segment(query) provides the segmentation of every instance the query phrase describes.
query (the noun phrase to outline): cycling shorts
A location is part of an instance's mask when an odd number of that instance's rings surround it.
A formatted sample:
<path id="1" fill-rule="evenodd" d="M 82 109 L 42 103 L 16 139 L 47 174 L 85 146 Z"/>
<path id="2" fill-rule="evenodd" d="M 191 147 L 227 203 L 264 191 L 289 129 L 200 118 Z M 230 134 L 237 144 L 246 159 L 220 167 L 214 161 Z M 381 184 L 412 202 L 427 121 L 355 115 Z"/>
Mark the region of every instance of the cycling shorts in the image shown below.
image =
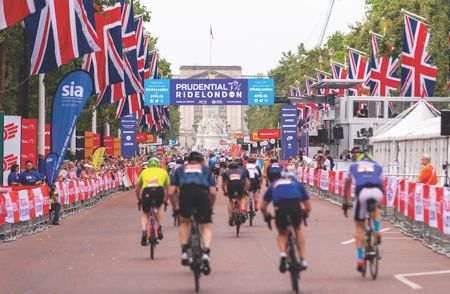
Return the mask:
<path id="1" fill-rule="evenodd" d="M 228 189 L 228 193 L 227 197 L 231 200 L 232 199 L 242 199 L 245 193 L 244 191 L 244 187 L 240 188 Z"/>
<path id="2" fill-rule="evenodd" d="M 372 199 L 376 201 L 378 203 L 382 200 L 384 195 L 382 190 L 380 188 L 376 187 L 373 187 L 369 188 L 363 188 L 358 191 L 355 191 L 356 197 L 355 216 L 355 220 L 360 221 L 364 221 L 366 218 L 368 213 L 367 208 L 367 204 L 368 200 Z"/>
<path id="3" fill-rule="evenodd" d="M 212 223 L 212 210 L 210 204 L 210 200 L 209 193 L 208 189 L 203 186 L 191 185 L 184 187 L 180 189 L 180 197 L 179 201 L 180 215 L 184 218 L 190 218 L 195 209 L 197 217 L 196 220 L 201 224 L 205 224 Z"/>
<path id="4" fill-rule="evenodd" d="M 142 210 L 146 213 L 150 213 L 150 208 L 153 206 L 159 209 L 164 202 L 165 195 L 164 190 L 162 187 L 148 187 L 143 189 L 141 199 Z"/>
<path id="5" fill-rule="evenodd" d="M 260 190 L 261 187 L 259 178 L 255 178 L 250 180 L 250 189 L 248 189 L 252 192 L 255 192 L 259 190 Z"/>
<path id="6" fill-rule="evenodd" d="M 288 221 L 287 216 L 290 216 L 292 227 L 298 228 L 301 222 L 302 212 L 300 204 L 300 200 L 296 199 L 290 199 L 288 200 L 283 200 L 279 202 L 275 205 L 275 220 L 277 227 L 279 231 L 285 231 L 288 225 Z"/>

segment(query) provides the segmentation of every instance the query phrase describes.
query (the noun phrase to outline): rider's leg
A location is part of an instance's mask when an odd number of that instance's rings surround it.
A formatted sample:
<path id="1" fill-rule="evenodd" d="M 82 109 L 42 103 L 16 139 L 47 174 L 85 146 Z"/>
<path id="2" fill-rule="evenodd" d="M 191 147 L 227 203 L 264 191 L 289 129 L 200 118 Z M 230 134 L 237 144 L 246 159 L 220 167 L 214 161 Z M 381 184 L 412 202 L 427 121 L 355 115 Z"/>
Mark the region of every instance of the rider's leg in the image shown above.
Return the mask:
<path id="1" fill-rule="evenodd" d="M 364 257 L 363 255 L 364 241 L 364 234 L 365 226 L 364 221 L 359 221 L 355 220 L 355 238 L 356 242 L 355 242 L 357 250 L 357 256 L 358 262 L 362 261 Z"/>
<path id="2" fill-rule="evenodd" d="M 256 189 L 258 190 L 254 191 L 253 196 L 254 205 L 255 211 L 258 211 L 258 205 L 259 199 L 260 189 Z"/>
<path id="3" fill-rule="evenodd" d="M 243 213 L 247 212 L 247 198 L 244 194 L 244 196 L 240 198 L 240 207 L 241 213 Z"/>
<path id="4" fill-rule="evenodd" d="M 149 217 L 149 214 L 143 211 L 142 210 L 141 217 L 141 222 L 142 230 L 145 231 L 147 230 L 147 225 Z"/>
<path id="5" fill-rule="evenodd" d="M 211 225 L 209 224 L 201 224 L 200 227 L 201 234 L 203 242 L 205 248 L 209 249 L 211 246 L 212 238 Z"/>
<path id="6" fill-rule="evenodd" d="M 163 214 L 164 210 L 162 205 L 161 207 L 158 208 L 156 218 L 158 225 L 160 225 L 161 227 L 163 219 Z"/>
<path id="7" fill-rule="evenodd" d="M 179 235 L 180 241 L 182 246 L 187 246 L 189 239 L 190 232 L 191 228 L 191 223 L 190 219 L 181 217 L 180 221 L 179 230 Z"/>
<path id="8" fill-rule="evenodd" d="M 228 199 L 228 205 L 227 210 L 229 219 L 232 215 L 232 207 L 233 209 L 232 204 L 233 206 L 231 199 Z"/>
<path id="9" fill-rule="evenodd" d="M 300 226 L 299 227 L 295 229 L 295 232 L 297 241 L 297 245 L 299 253 L 301 259 L 304 259 L 305 257 L 305 236 L 303 231 Z"/>
<path id="10" fill-rule="evenodd" d="M 381 227 L 381 223 L 380 221 L 381 217 L 381 213 L 380 209 L 377 204 L 374 213 L 374 229 L 376 233 L 380 232 Z"/>
<path id="11" fill-rule="evenodd" d="M 287 240 L 288 232 L 287 230 L 281 231 L 279 229 L 278 233 L 277 240 L 278 247 L 281 254 L 286 254 L 287 250 Z"/>

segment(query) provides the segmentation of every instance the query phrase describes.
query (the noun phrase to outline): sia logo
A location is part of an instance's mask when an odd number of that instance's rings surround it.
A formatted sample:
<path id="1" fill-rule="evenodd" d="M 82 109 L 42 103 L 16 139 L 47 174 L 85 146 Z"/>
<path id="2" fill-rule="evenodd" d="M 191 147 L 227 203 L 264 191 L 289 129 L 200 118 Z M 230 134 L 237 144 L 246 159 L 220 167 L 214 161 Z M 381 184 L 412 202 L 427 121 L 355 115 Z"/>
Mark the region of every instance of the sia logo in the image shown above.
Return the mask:
<path id="1" fill-rule="evenodd" d="M 10 123 L 6 125 L 5 124 L 3 132 L 4 140 L 5 141 L 6 141 L 10 139 L 14 138 L 18 131 L 18 125 L 17 125 L 13 123 Z"/>

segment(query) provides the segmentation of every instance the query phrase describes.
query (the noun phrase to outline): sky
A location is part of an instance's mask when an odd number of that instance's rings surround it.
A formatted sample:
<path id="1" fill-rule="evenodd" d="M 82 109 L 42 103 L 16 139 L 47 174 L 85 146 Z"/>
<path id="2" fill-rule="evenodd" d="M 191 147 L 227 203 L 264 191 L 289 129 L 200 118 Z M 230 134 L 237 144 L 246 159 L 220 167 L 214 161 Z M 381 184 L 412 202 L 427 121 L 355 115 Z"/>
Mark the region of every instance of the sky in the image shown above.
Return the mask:
<path id="1" fill-rule="evenodd" d="M 244 75 L 261 73 L 266 74 L 271 69 L 275 68 L 283 53 L 291 50 L 295 51 L 298 44 L 303 42 L 308 49 L 315 47 L 319 40 L 319 35 L 324 23 L 330 0 L 140 0 L 152 11 L 151 22 L 146 24 L 146 29 L 153 36 L 158 37 L 158 47 L 160 54 L 172 64 L 172 74 L 178 74 L 180 65 L 210 65 L 210 24 L 212 28 L 214 38 L 211 43 L 212 65 L 242 65 Z M 327 29 L 326 37 L 337 31 L 348 32 L 351 24 L 364 20 L 364 0 L 336 0 Z"/>

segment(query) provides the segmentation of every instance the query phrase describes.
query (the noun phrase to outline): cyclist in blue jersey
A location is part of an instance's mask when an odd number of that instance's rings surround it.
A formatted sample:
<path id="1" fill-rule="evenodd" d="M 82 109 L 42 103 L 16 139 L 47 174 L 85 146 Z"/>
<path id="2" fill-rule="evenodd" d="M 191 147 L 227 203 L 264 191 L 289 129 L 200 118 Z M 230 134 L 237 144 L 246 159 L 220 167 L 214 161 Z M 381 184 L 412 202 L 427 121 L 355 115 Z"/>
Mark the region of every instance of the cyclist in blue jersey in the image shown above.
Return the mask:
<path id="1" fill-rule="evenodd" d="M 171 185 L 169 190 L 170 200 L 172 205 L 181 217 L 179 229 L 179 233 L 181 245 L 181 260 L 183 265 L 188 266 L 189 262 L 187 253 L 191 224 L 190 218 L 194 209 L 200 225 L 202 240 L 204 246 L 203 259 L 204 274 L 209 274 L 210 270 L 210 249 L 212 238 L 211 230 L 212 216 L 212 209 L 216 199 L 217 191 L 214 178 L 210 170 L 204 163 L 204 158 L 202 154 L 198 152 L 191 152 L 188 157 L 188 163 L 178 168 L 172 177 Z"/>
<path id="2" fill-rule="evenodd" d="M 210 169 L 212 174 L 214 175 L 216 181 L 220 171 L 218 161 L 218 156 L 213 153 L 211 153 L 208 161 L 208 165 Z"/>
<path id="3" fill-rule="evenodd" d="M 270 164 L 267 169 L 266 176 L 266 187 L 268 187 L 272 180 L 278 178 L 283 168 L 281 164 L 279 163 L 278 162 L 278 158 L 276 157 L 270 159 Z"/>
<path id="4" fill-rule="evenodd" d="M 349 202 L 351 195 L 351 187 L 353 182 L 355 186 L 355 236 L 357 251 L 357 269 L 360 273 L 364 270 L 363 255 L 364 240 L 365 220 L 367 216 L 367 204 L 368 200 L 372 199 L 378 202 L 382 200 L 384 193 L 384 184 L 383 169 L 381 165 L 374 161 L 371 155 L 367 154 L 359 155 L 358 161 L 354 162 L 350 167 L 345 181 L 344 192 L 344 202 L 342 207 L 346 216 L 347 214 L 347 210 L 352 206 Z M 377 242 L 381 244 L 380 221 L 380 210 L 377 204 L 374 214 L 374 228 L 377 235 Z"/>
<path id="5" fill-rule="evenodd" d="M 296 236 L 298 249 L 300 256 L 300 266 L 304 269 L 308 268 L 305 256 L 305 237 L 300 225 L 302 218 L 306 218 L 311 210 L 311 203 L 307 192 L 302 184 L 296 180 L 296 175 L 294 169 L 287 169 L 280 173 L 274 174 L 269 187 L 264 196 L 264 199 L 261 204 L 261 211 L 266 222 L 270 221 L 272 217 L 268 210 L 268 206 L 272 201 L 275 209 L 275 220 L 278 232 L 277 241 L 280 252 L 280 262 L 279 269 L 283 274 L 287 269 L 287 249 L 288 225 L 287 216 L 290 216 L 291 224 L 294 228 Z"/>

